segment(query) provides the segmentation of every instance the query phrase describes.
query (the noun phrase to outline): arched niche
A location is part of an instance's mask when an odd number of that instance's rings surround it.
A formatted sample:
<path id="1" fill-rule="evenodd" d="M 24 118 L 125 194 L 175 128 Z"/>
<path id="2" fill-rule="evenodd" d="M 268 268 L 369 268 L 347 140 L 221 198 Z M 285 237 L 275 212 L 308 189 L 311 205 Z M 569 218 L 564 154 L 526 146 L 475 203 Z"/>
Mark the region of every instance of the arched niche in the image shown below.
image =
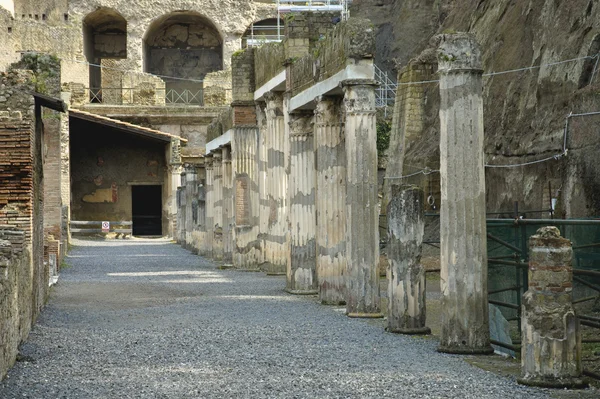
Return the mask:
<path id="1" fill-rule="evenodd" d="M 93 102 L 102 102 L 102 69 L 97 65 L 102 65 L 102 60 L 110 59 L 115 60 L 127 58 L 127 22 L 123 16 L 111 8 L 101 7 L 86 16 L 83 21 L 84 50 L 84 54 L 90 65 L 89 71 L 90 75 L 89 83 L 90 87 L 90 100 Z"/>
<path id="2" fill-rule="evenodd" d="M 207 18 L 197 13 L 189 11 L 178 11 L 166 15 L 154 21 L 148 29 L 144 37 L 144 71 L 159 76 L 166 82 L 167 90 L 180 90 L 203 85 L 190 80 L 202 80 L 206 74 L 223 69 L 223 39 L 215 25 Z"/>
<path id="3" fill-rule="evenodd" d="M 247 28 L 242 37 L 242 48 L 257 46 L 259 46 L 265 43 L 281 41 L 283 39 L 284 29 L 284 22 L 282 19 L 270 18 L 255 22 Z"/>

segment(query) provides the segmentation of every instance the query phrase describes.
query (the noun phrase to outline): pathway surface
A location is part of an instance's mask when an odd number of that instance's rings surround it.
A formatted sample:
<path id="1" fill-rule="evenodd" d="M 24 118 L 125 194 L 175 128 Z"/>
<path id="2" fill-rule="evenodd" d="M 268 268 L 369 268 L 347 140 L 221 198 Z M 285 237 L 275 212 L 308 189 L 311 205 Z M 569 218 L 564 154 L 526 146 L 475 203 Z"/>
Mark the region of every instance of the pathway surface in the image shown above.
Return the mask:
<path id="1" fill-rule="evenodd" d="M 387 334 L 383 331 L 382 322 L 350 319 L 343 315 L 343 309 L 321 306 L 314 297 L 294 297 L 283 292 L 284 279 L 256 273 L 216 270 L 214 264 L 167 241 L 134 239 L 126 241 L 78 241 L 66 261 L 72 266 L 65 269 L 28 341 L 21 349 L 22 357 L 0 386 L 0 398 L 475 398 L 546 398 L 549 392 L 519 386 L 513 381 L 468 365 L 462 357 L 436 353 L 436 340 Z"/>

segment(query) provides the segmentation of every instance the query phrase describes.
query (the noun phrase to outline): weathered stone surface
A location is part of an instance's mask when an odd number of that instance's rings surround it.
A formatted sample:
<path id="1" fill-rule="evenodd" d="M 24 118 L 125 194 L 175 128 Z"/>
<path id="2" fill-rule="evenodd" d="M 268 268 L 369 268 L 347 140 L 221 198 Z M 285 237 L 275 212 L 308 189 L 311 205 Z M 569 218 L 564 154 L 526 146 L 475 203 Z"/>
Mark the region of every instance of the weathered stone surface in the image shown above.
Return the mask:
<path id="1" fill-rule="evenodd" d="M 346 199 L 346 154 L 341 97 L 322 97 L 318 100 L 315 112 L 315 143 L 316 169 L 317 233 L 316 237 L 317 253 L 317 272 L 319 288 L 319 297 L 322 303 L 334 305 L 344 304 L 346 300 L 345 288 L 346 262 Z"/>
<path id="2" fill-rule="evenodd" d="M 522 377 L 518 380 L 522 384 L 557 388 L 570 387 L 579 387 L 585 385 L 581 379 L 581 337 L 579 329 L 579 322 L 572 303 L 572 249 L 570 241 L 561 237 L 560 232 L 556 227 L 542 227 L 529 239 L 529 290 L 523 295 L 522 308 L 522 351 L 521 355 Z"/>
<path id="3" fill-rule="evenodd" d="M 438 52 L 441 102 L 440 113 L 440 167 L 442 200 L 440 212 L 441 228 L 441 247 L 440 251 L 442 303 L 442 330 L 439 351 L 451 353 L 491 353 L 487 297 L 487 259 L 485 189 L 483 141 L 483 106 L 480 50 L 473 36 L 466 34 L 456 34 L 443 36 Z"/>
<path id="4" fill-rule="evenodd" d="M 389 266 L 388 295 L 388 312 L 387 331 L 409 334 L 428 334 L 432 331 L 426 326 L 426 310 L 425 301 L 426 289 L 425 268 L 420 264 L 425 223 L 424 218 L 424 194 L 420 188 L 413 186 L 404 186 L 396 185 L 392 187 L 393 197 L 387 208 L 388 226 L 388 258 Z"/>
<path id="5" fill-rule="evenodd" d="M 378 266 L 379 260 L 379 223 L 376 138 L 375 85 L 370 81 L 347 81 L 344 86 L 344 128 L 347 165 L 346 174 L 346 250 L 347 268 L 346 291 L 346 312 L 351 317 L 383 317 L 380 311 L 379 272 Z"/>

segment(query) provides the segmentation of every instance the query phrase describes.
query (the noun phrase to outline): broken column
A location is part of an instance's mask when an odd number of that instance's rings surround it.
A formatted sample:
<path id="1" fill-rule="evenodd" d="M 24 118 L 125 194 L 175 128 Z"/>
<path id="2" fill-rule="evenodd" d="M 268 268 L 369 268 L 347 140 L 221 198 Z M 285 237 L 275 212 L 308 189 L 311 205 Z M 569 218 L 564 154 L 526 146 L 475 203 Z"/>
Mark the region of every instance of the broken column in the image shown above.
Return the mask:
<path id="1" fill-rule="evenodd" d="M 485 187 L 483 139 L 482 66 L 480 48 L 471 34 L 462 34 L 443 35 L 438 51 L 440 82 L 440 166 L 441 182 L 440 237 L 442 328 L 439 351 L 449 353 L 485 354 L 494 352 L 490 342 L 488 311 Z"/>
<path id="2" fill-rule="evenodd" d="M 382 317 L 380 310 L 379 269 L 379 224 L 376 131 L 375 91 L 376 83 L 371 80 L 348 80 L 343 83 L 345 124 L 344 129 L 347 166 L 346 175 L 346 258 L 347 264 L 346 311 L 349 317 Z"/>
<path id="3" fill-rule="evenodd" d="M 315 165 L 313 135 L 313 112 L 298 112 L 290 115 L 290 163 L 289 186 L 289 227 L 290 253 L 287 266 L 287 280 L 286 291 L 295 294 L 317 294 L 316 264 L 315 254 L 316 250 L 315 235 L 316 228 L 315 211 Z"/>
<path id="4" fill-rule="evenodd" d="M 316 236 L 317 260 L 317 271 L 319 290 L 319 298 L 323 304 L 339 305 L 344 304 L 346 300 L 345 296 L 346 242 L 346 214 L 346 152 L 343 130 L 341 102 L 341 97 L 319 97 L 315 113 L 315 152 L 317 168 L 316 174 L 317 198 L 317 223 L 318 227 Z"/>
<path id="5" fill-rule="evenodd" d="M 580 387 L 585 385 L 581 379 L 581 336 L 579 332 L 579 321 L 576 316 L 572 301 L 572 246 L 570 241 L 560 236 L 560 231 L 555 227 L 542 227 L 529 239 L 529 267 L 528 290 L 523 296 L 522 307 L 522 354 L 521 359 L 522 377 L 518 380 L 521 384 L 555 388 Z"/>
<path id="6" fill-rule="evenodd" d="M 392 197 L 387 209 L 388 227 L 388 256 L 389 266 L 388 295 L 388 314 L 387 331 L 406 334 L 430 334 L 431 330 L 426 325 L 426 281 L 425 270 L 420 261 L 421 257 L 425 223 L 424 216 L 424 194 L 422 189 L 416 186 L 409 186 L 393 185 L 391 189 Z"/>

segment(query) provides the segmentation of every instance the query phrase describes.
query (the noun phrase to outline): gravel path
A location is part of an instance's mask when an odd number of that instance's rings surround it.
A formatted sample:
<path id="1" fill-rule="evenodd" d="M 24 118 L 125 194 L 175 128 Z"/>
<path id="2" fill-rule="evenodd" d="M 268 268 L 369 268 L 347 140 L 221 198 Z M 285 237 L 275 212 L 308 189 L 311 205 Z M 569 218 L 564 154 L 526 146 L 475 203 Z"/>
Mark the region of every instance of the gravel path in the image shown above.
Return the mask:
<path id="1" fill-rule="evenodd" d="M 504 398 L 546 398 L 549 392 L 519 386 L 513 381 L 468 365 L 461 357 L 436 353 L 436 340 L 387 334 L 383 331 L 382 322 L 350 319 L 343 315 L 343 309 L 318 305 L 316 298 L 291 296 L 281 291 L 286 281 L 281 277 L 268 277 L 263 274 L 216 270 L 214 264 L 167 241 L 134 239 L 127 241 L 78 241 L 67 260 L 71 267 L 65 269 L 27 343 L 21 347 L 22 358 L 0 385 L 0 398 Z"/>

